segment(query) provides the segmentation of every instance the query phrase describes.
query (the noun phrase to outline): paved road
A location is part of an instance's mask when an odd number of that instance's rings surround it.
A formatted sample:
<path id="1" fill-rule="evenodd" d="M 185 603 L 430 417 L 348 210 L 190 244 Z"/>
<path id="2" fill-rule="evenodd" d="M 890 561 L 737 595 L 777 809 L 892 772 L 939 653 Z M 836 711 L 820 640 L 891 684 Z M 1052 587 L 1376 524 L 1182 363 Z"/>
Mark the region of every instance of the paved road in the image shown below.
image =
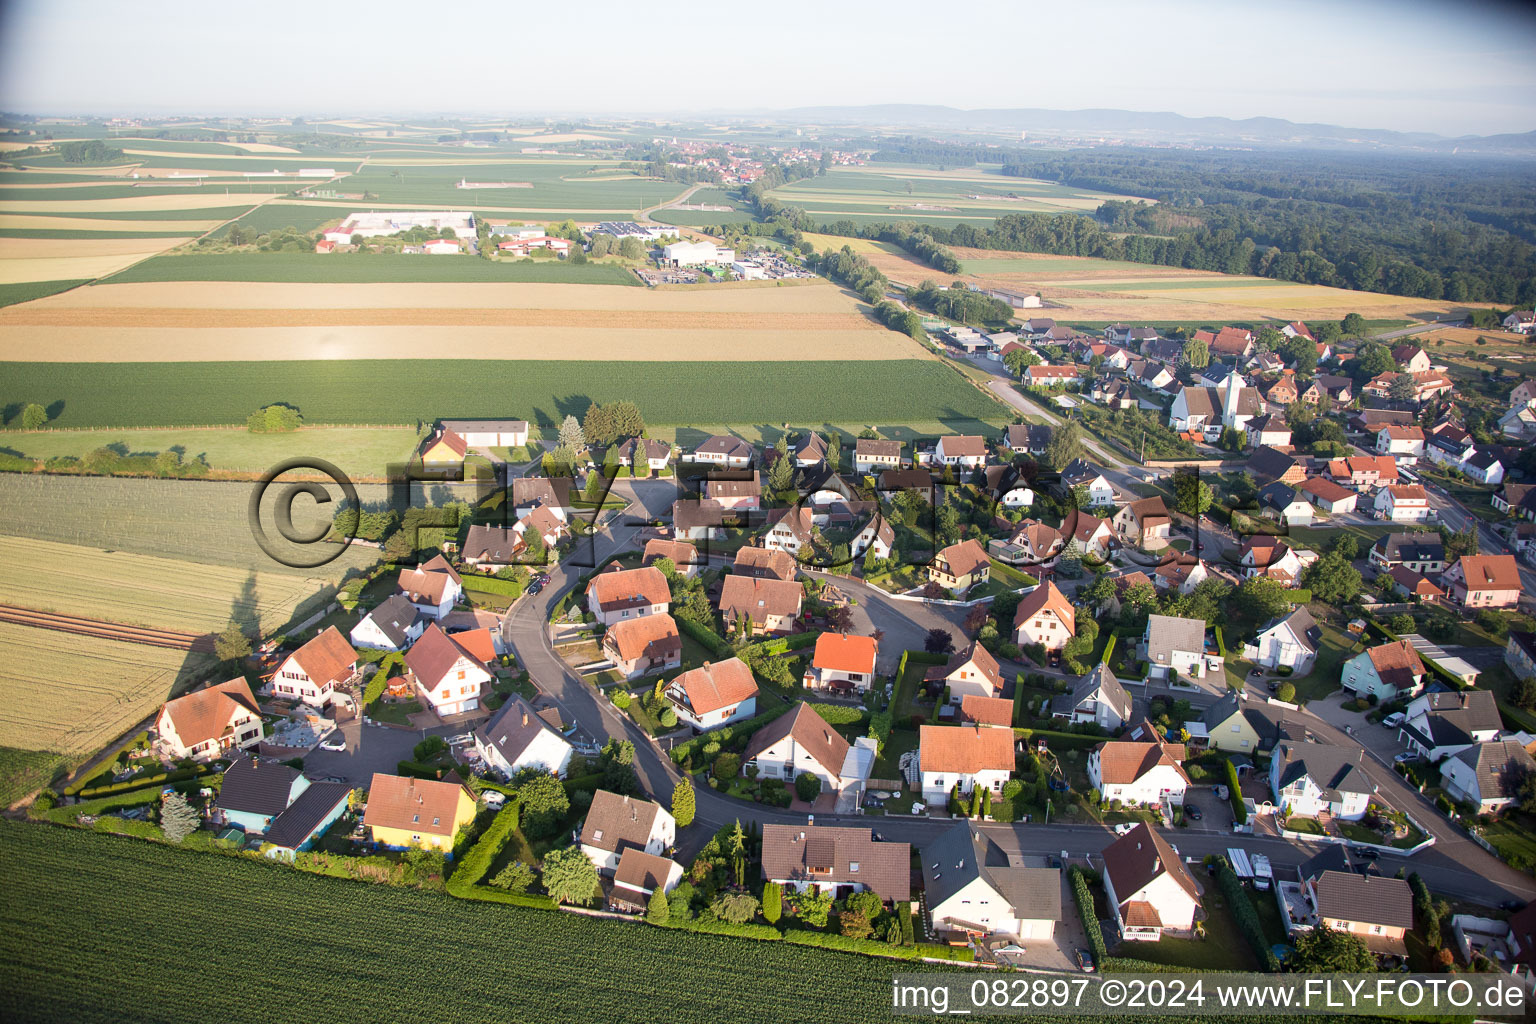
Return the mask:
<path id="1" fill-rule="evenodd" d="M 552 651 L 547 630 L 548 612 L 560 595 L 574 586 L 584 569 L 569 563 L 553 568 L 549 586 L 540 594 L 518 600 L 503 622 L 503 637 L 543 691 L 553 698 L 569 721 L 578 722 L 602 744 L 610 738 L 629 738 L 636 747 L 636 772 L 644 790 L 666 805 L 680 775 L 669 758 L 651 738 L 581 679 Z M 1369 760 L 1365 769 L 1391 803 L 1408 810 L 1436 835 L 1438 845 L 1412 859 L 1411 865 L 1433 889 L 1453 897 L 1495 902 L 1512 897 L 1536 898 L 1536 884 L 1467 840 L 1385 764 Z M 979 825 L 1009 851 L 1041 855 L 1096 855 L 1115 837 L 1103 826 L 1042 824 Z M 696 822 L 679 837 L 685 856 L 703 845 L 710 833 L 734 820 L 799 824 L 806 819 L 800 814 L 734 800 L 702 787 L 698 790 Z M 629 513 L 596 535 L 594 553 L 599 560 L 634 543 L 641 517 L 649 518 L 652 503 L 670 502 L 671 488 L 665 481 L 625 482 L 615 489 L 637 499 Z M 896 602 L 855 586 L 869 622 L 887 629 L 887 636 L 914 635 L 929 615 L 944 621 L 951 610 Z M 946 819 L 820 816 L 822 821 L 873 826 L 888 840 L 925 845 L 953 824 Z M 1316 847 L 1276 838 L 1245 836 L 1238 840 L 1247 849 L 1269 854 L 1276 868 L 1294 867 L 1316 852 Z M 1224 852 L 1234 837 L 1207 829 L 1173 829 L 1167 833 L 1183 855 L 1197 857 Z M 1346 743 L 1350 740 L 1319 718 L 1312 729 L 1326 741 Z M 1384 857 L 1381 867 L 1391 873 L 1396 858 Z M 911 618 L 911 623 L 897 624 L 896 618 Z"/>
<path id="2" fill-rule="evenodd" d="M 1419 334 L 1447 326 L 1461 324 L 1467 320 L 1462 316 L 1449 316 L 1446 317 L 1379 334 L 1372 335 L 1370 340 L 1383 341 Z"/>
<path id="3" fill-rule="evenodd" d="M 1436 485 L 1430 484 L 1426 488 L 1429 492 L 1431 508 L 1438 514 L 1441 523 L 1453 531 L 1462 531 L 1475 524 L 1479 542 L 1479 549 L 1482 553 L 1501 554 L 1513 554 L 1514 550 L 1493 529 L 1487 522 L 1474 515 L 1461 503 L 1450 496 Z M 1517 560 L 1525 594 L 1536 594 L 1536 570 L 1523 560 Z"/>
<path id="4" fill-rule="evenodd" d="M 898 600 L 891 595 L 861 580 L 823 573 L 807 572 L 809 576 L 831 580 L 858 603 L 853 609 L 853 632 L 869 634 L 875 629 L 883 630 L 878 668 L 882 673 L 894 674 L 904 650 L 923 648 L 928 631 L 934 628 L 945 628 L 953 634 L 957 649 L 970 640 L 961 626 L 969 609 Z"/>

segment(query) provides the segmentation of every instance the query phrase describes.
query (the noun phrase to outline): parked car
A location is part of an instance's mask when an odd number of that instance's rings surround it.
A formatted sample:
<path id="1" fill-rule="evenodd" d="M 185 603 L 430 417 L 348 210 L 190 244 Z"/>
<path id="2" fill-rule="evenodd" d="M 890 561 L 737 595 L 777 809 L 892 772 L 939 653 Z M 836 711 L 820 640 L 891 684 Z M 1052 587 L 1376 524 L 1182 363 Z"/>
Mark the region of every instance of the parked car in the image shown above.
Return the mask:
<path id="1" fill-rule="evenodd" d="M 1118 836 L 1122 836 L 1133 830 L 1135 826 L 1134 823 L 1121 823 L 1114 826 L 1113 831 Z"/>
<path id="2" fill-rule="evenodd" d="M 536 595 L 543 589 L 544 585 L 542 582 L 536 580 L 529 585 L 526 591 L 527 594 L 532 595 Z"/>
<path id="3" fill-rule="evenodd" d="M 1203 817 L 1203 812 L 1198 805 L 1186 803 L 1183 807 L 1185 817 L 1194 821 L 1200 821 Z"/>
<path id="4" fill-rule="evenodd" d="M 1398 754 L 1394 758 L 1394 763 L 1410 763 L 1420 760 L 1420 756 L 1418 753 L 1409 751 Z"/>
<path id="5" fill-rule="evenodd" d="M 346 748 L 345 738 L 339 733 L 333 731 L 322 739 L 319 745 L 320 749 L 333 752 L 344 752 Z"/>
<path id="6" fill-rule="evenodd" d="M 1091 959 L 1087 951 L 1079 947 L 1075 952 L 1075 956 L 1078 968 L 1082 971 L 1087 972 L 1091 972 L 1093 968 Z"/>
<path id="7" fill-rule="evenodd" d="M 1402 712 L 1395 712 L 1385 717 L 1382 721 L 1382 725 L 1389 728 L 1394 728 L 1402 724 L 1405 719 L 1405 714 Z"/>
<path id="8" fill-rule="evenodd" d="M 1358 859 L 1367 860 L 1378 860 L 1379 854 L 1377 850 L 1366 848 L 1354 849 L 1354 854 Z"/>

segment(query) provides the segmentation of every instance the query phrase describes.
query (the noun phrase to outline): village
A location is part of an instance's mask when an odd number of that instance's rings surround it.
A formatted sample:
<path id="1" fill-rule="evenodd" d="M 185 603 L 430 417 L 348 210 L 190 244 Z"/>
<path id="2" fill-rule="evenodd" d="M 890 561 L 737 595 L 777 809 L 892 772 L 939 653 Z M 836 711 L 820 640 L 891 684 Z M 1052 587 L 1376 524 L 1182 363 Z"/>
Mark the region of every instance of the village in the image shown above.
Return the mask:
<path id="1" fill-rule="evenodd" d="M 459 896 L 540 899 L 648 921 L 781 928 L 854 950 L 905 949 L 999 967 L 1090 971 L 1107 963 L 1272 965 L 1278 948 L 1298 963 L 1342 942 L 1381 964 L 1503 970 L 1529 982 L 1536 959 L 1526 816 L 1536 804 L 1536 639 L 1529 630 L 1536 490 L 1519 479 L 1536 386 L 1517 384 L 1495 439 L 1464 427 L 1444 373 L 1410 340 L 1390 348 L 1393 366 L 1359 383 L 1363 342 L 1349 354 L 1297 321 L 1266 338 L 1235 327 L 1178 339 L 1117 323 L 1095 338 L 1034 318 L 1002 337 L 934 324 L 933 343 L 1017 381 L 1018 421 L 995 436 L 949 434 L 916 441 L 787 427 L 773 445 L 719 433 L 687 445 L 650 438 L 633 405 L 612 402 L 543 435 L 526 420 L 439 420 L 416 453 L 423 478 L 457 480 L 478 456 L 522 450 L 524 462 L 496 458 L 498 490 L 440 534 L 397 541 L 403 522 L 372 533 L 386 560 L 343 592 L 343 607 L 297 635 L 265 640 L 222 682 L 173 699 L 97 778 L 39 802 L 44 814 L 78 820 L 94 795 L 163 771 L 198 780 L 189 798 L 168 789 L 160 821 L 185 818 L 228 850 L 294 862 L 418 864 L 421 854 L 477 866 Z M 1198 459 L 1131 460 L 1126 445 L 1073 416 L 1081 408 L 1157 410 L 1146 420 L 1198 448 Z M 1488 508 L 1466 509 L 1436 474 L 1488 487 Z M 333 541 L 359 536 L 370 510 L 341 512 Z M 1531 315 L 1515 313 L 1505 327 L 1529 333 Z"/>

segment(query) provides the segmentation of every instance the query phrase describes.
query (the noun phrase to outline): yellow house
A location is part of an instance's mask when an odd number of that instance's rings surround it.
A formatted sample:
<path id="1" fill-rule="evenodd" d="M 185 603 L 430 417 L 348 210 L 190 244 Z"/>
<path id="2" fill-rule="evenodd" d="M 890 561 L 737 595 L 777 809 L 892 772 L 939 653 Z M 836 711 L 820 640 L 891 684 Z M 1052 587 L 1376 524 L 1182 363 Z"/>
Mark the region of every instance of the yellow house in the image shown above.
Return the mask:
<path id="1" fill-rule="evenodd" d="M 421 454 L 421 459 L 424 464 L 459 464 L 464 461 L 468 447 L 464 438 L 455 432 L 445 429 L 439 429 L 424 443 Z"/>
<path id="2" fill-rule="evenodd" d="M 1198 723 L 1204 725 L 1208 748 L 1251 755 L 1271 749 L 1283 729 L 1288 708 L 1258 700 L 1242 700 L 1235 691 L 1207 709 Z M 1189 723 L 1193 739 L 1196 723 Z"/>
<path id="3" fill-rule="evenodd" d="M 382 845 L 399 848 L 416 847 L 451 851 L 458 828 L 474 820 L 477 797 L 456 776 L 450 775 L 442 782 L 375 773 L 371 783 L 363 823 L 371 829 L 374 841 Z"/>

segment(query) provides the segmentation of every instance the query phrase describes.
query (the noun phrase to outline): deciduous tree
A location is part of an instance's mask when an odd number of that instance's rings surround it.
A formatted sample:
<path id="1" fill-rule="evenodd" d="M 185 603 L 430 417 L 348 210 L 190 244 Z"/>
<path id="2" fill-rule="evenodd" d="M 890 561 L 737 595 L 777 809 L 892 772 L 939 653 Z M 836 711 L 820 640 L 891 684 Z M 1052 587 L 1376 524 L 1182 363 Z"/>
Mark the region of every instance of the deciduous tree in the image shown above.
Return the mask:
<path id="1" fill-rule="evenodd" d="M 676 784 L 672 795 L 671 810 L 679 828 L 685 827 L 693 822 L 696 811 L 696 798 L 691 780 L 686 776 Z"/>
<path id="2" fill-rule="evenodd" d="M 541 875 L 546 893 L 558 903 L 589 904 L 593 902 L 598 885 L 598 877 L 594 864 L 577 845 L 550 851 L 544 858 Z"/>

